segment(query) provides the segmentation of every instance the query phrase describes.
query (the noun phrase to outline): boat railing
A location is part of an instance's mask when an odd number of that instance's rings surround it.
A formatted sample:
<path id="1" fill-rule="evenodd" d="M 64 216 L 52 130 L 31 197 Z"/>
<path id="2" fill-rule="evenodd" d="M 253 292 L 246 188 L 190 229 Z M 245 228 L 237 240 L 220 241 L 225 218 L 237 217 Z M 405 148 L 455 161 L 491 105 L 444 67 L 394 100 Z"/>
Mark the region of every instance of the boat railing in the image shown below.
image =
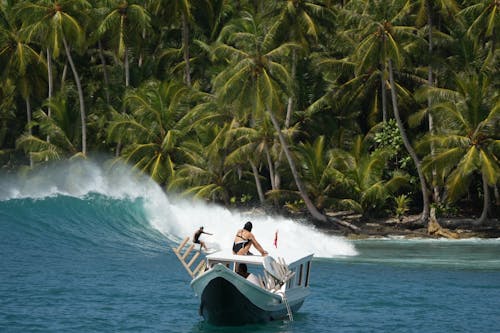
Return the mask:
<path id="1" fill-rule="evenodd" d="M 275 291 L 281 290 L 284 285 L 292 278 L 294 277 L 295 273 L 294 271 L 291 271 L 283 258 L 279 257 L 275 260 L 271 257 L 265 259 L 264 270 L 264 274 L 266 278 L 266 285 L 268 290 Z"/>

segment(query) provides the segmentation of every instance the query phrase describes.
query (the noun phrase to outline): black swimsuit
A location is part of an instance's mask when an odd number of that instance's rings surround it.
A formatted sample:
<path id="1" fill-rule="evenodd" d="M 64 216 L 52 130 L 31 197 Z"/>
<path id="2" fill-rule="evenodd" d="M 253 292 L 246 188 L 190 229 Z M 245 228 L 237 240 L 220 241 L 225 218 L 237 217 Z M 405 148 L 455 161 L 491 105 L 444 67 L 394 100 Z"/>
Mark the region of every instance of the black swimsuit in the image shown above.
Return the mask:
<path id="1" fill-rule="evenodd" d="M 200 243 L 199 238 L 203 232 L 197 231 L 194 236 L 193 243 L 201 244 Z"/>
<path id="2" fill-rule="evenodd" d="M 233 247 L 232 249 L 234 253 L 238 253 L 238 251 L 246 246 L 250 241 L 250 239 L 246 239 L 243 237 L 242 236 L 241 232 L 240 234 L 239 234 L 236 236 L 244 240 L 242 241 L 233 243 Z"/>

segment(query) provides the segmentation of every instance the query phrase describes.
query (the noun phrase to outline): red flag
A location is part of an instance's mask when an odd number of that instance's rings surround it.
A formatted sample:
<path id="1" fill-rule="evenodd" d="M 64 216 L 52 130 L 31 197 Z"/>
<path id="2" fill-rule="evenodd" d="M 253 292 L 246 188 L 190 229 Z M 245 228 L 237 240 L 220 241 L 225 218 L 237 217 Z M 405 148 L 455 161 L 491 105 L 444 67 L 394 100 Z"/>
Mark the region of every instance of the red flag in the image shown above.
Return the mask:
<path id="1" fill-rule="evenodd" d="M 278 236 L 278 230 L 276 230 L 275 235 L 274 241 L 273 243 L 275 247 L 276 248 L 277 248 Z"/>

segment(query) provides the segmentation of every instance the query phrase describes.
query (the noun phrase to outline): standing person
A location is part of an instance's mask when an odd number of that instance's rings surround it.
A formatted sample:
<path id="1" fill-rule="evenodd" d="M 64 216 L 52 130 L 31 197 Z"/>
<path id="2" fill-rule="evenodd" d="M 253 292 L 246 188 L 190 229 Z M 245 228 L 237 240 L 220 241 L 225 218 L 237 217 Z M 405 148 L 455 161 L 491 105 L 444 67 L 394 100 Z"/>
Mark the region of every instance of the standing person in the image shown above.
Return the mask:
<path id="1" fill-rule="evenodd" d="M 252 254 L 248 251 L 252 245 L 260 252 L 262 256 L 266 256 L 269 252 L 265 251 L 255 238 L 251 231 L 252 229 L 252 223 L 249 221 L 245 223 L 244 228 L 237 231 L 233 244 L 233 254 L 243 255 Z"/>
<path id="2" fill-rule="evenodd" d="M 200 244 L 200 251 L 203 247 L 206 251 L 207 249 L 205 242 L 204 242 L 199 239 L 202 234 L 212 235 L 213 234 L 204 231 L 204 227 L 202 225 L 195 233 L 193 239 L 193 243 L 198 244 Z"/>

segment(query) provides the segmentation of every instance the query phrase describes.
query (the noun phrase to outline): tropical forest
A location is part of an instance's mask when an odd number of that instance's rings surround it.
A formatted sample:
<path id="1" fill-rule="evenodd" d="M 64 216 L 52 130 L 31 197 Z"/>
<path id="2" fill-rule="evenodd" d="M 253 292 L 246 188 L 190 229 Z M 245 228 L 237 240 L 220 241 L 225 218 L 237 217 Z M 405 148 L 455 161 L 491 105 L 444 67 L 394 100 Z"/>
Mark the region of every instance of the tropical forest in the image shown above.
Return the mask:
<path id="1" fill-rule="evenodd" d="M 260 207 L 290 214 L 301 214 L 318 223 L 357 231 L 366 220 L 392 217 L 400 220 L 411 214 L 418 216 L 417 224 L 425 225 L 433 215 L 470 217 L 475 225 L 483 225 L 497 219 L 500 208 L 500 81 L 499 68 L 500 2 L 496 0 L 165 0 L 0 0 L 0 164 L 3 175 L 24 175 L 62 161 L 105 157 L 109 164 L 121 162 L 158 183 L 168 193 L 235 208 Z M 339 212 L 361 217 L 355 223 L 343 217 Z"/>

